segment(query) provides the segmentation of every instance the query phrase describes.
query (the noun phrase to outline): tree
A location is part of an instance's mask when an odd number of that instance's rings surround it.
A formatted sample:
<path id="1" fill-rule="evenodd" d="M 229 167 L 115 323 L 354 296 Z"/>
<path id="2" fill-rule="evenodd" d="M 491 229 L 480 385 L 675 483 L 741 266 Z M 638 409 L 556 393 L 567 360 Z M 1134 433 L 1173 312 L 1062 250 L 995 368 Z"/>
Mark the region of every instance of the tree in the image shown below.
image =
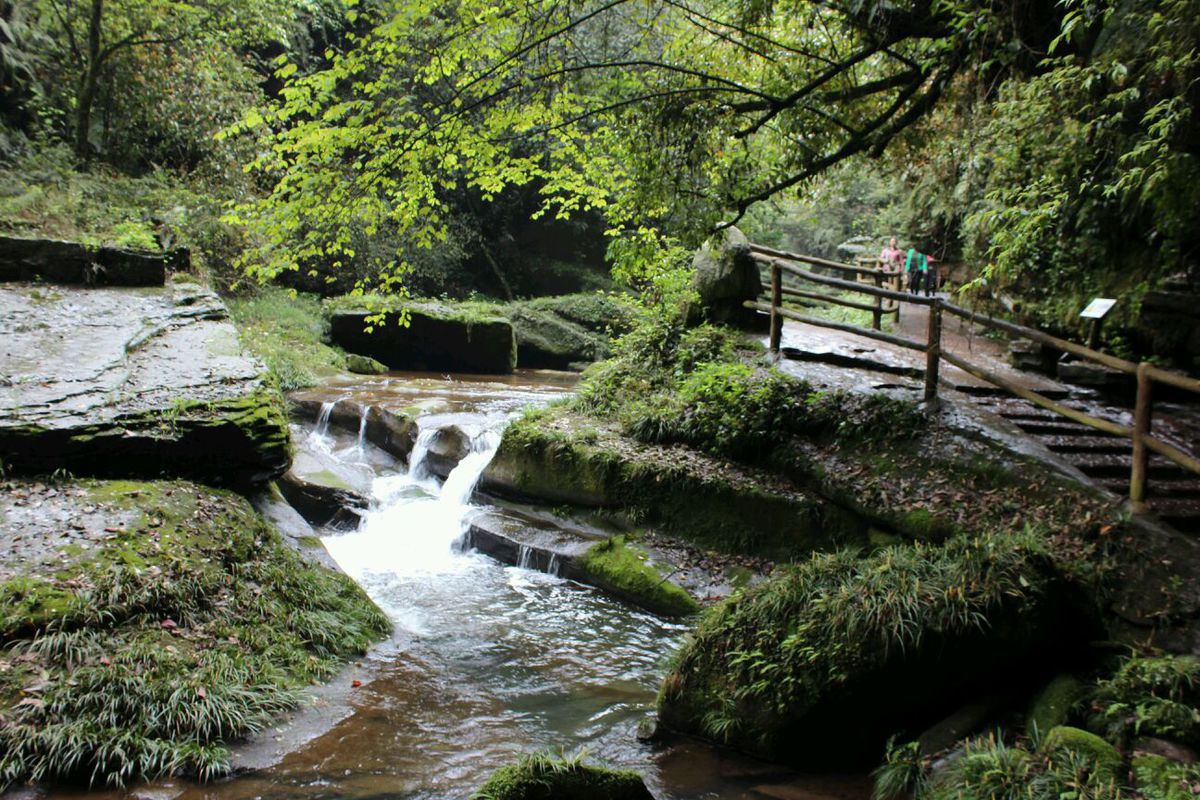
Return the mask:
<path id="1" fill-rule="evenodd" d="M 32 0 L 33 13 L 41 30 L 55 39 L 62 64 L 73 75 L 71 136 L 76 157 L 81 163 L 90 159 L 94 109 L 104 81 L 112 78 L 114 64 L 131 53 L 152 48 L 173 48 L 189 42 L 200 46 L 246 46 L 284 39 L 287 25 L 302 8 L 312 5 L 304 0 Z"/>
<path id="2" fill-rule="evenodd" d="M 327 70 L 303 76 L 283 61 L 279 74 L 289 78 L 278 105 L 268 114 L 253 113 L 233 132 L 257 132 L 261 155 L 250 165 L 272 185 L 269 199 L 238 208 L 237 218 L 257 232 L 264 245 L 252 258 L 251 270 L 266 277 L 312 260 L 336 263 L 353 257 L 354 232 L 392 224 L 420 244 L 431 247 L 445 235 L 446 193 L 465 186 L 489 198 L 510 185 L 535 185 L 543 196 L 542 213 L 566 216 L 585 210 L 601 210 L 616 230 L 651 241 L 679 237 L 689 242 L 739 220 L 753 204 L 777 195 L 858 154 L 878 155 L 933 110 L 956 75 L 968 70 L 993 75 L 1020 58 L 1021 48 L 1000 48 L 1023 37 L 1012 2 L 969 3 L 940 0 L 757 3 L 690 0 L 597 0 L 496 5 L 488 0 L 462 0 L 452 5 L 420 0 L 395 4 Z M 401 281 L 402 267 L 384 275 L 384 286 Z"/>

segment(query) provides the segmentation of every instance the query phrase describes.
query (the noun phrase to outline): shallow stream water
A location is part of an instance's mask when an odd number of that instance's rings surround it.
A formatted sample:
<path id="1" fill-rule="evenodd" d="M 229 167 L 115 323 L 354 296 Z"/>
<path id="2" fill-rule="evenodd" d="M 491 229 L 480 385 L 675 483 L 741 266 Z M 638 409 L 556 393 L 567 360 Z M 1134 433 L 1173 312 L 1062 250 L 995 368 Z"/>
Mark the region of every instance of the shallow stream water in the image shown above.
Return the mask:
<path id="1" fill-rule="evenodd" d="M 466 798 L 496 768 L 531 750 L 586 751 L 590 758 L 643 773 L 654 795 L 662 800 L 697 798 L 790 798 L 794 800 L 857 800 L 869 794 L 863 778 L 806 778 L 696 742 L 657 748 L 636 741 L 636 724 L 651 712 L 666 660 L 688 628 L 626 606 L 590 588 L 538 572 L 507 566 L 457 546 L 470 515 L 478 512 L 471 491 L 494 452 L 506 421 L 523 405 L 542 404 L 569 391 L 571 382 L 560 375 L 531 373 L 512 379 L 455 380 L 448 377 L 403 376 L 329 388 L 329 403 L 345 397 L 398 406 L 428 403 L 411 471 L 349 432 L 337 432 L 320 420 L 294 430 L 301 448 L 297 466 L 311 473 L 326 473 L 368 492 L 373 505 L 357 531 L 324 533 L 322 541 L 339 566 L 355 579 L 394 621 L 395 634 L 318 695 L 318 710 L 302 714 L 298 723 L 269 731 L 238 756 L 241 762 L 263 768 L 204 787 L 178 782 L 143 788 L 141 796 L 195 800 L 246 800 L 256 798 Z M 471 451 L 442 484 L 421 470 L 421 444 L 437 426 L 456 424 L 471 435 Z"/>

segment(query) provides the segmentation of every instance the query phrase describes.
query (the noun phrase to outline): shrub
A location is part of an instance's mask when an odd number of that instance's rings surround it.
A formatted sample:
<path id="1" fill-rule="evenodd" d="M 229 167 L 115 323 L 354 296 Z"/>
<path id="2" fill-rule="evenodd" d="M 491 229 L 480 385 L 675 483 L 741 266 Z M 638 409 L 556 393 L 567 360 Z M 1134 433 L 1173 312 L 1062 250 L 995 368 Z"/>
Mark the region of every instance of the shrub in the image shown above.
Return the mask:
<path id="1" fill-rule="evenodd" d="M 1180 741 L 1193 746 L 1200 745 L 1200 658 L 1193 656 L 1162 656 L 1153 658 L 1133 657 L 1124 661 L 1113 677 L 1099 683 L 1097 698 L 1111 738 L 1123 738 L 1133 735 L 1159 736 Z"/>

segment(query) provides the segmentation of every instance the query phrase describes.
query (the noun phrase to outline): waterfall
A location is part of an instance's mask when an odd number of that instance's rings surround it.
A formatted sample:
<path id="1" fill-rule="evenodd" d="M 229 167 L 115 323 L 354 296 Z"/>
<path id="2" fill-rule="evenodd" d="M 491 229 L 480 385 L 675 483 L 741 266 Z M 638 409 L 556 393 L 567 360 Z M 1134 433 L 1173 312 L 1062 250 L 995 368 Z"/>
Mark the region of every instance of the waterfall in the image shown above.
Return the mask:
<path id="1" fill-rule="evenodd" d="M 317 419 L 315 432 L 318 437 L 323 437 L 328 434 L 330 419 L 333 410 L 339 400 L 322 402 L 320 411 Z"/>
<path id="2" fill-rule="evenodd" d="M 409 455 L 409 462 L 408 472 L 410 477 L 415 481 L 423 480 L 429 478 L 430 474 L 424 463 L 431 443 L 438 431 L 437 427 L 420 425 L 420 419 L 418 434 L 412 450 Z"/>
<path id="3" fill-rule="evenodd" d="M 470 452 L 451 472 L 442 486 L 434 488 L 420 465 L 436 428 L 421 431 L 410 459 L 409 473 L 376 478 L 371 489 L 372 507 L 356 532 L 325 537 L 324 542 L 330 553 L 349 574 L 357 578 L 374 573 L 387 573 L 404 576 L 427 576 L 456 573 L 469 569 L 474 560 L 463 554 L 459 543 L 468 526 L 467 517 L 473 507 L 470 502 L 479 479 L 498 448 L 499 436 L 489 432 L 473 438 Z"/>
<path id="4" fill-rule="evenodd" d="M 356 446 L 356 451 L 361 453 L 364 449 L 368 416 L 371 407 L 365 403 L 361 406 L 360 418 Z"/>
<path id="5" fill-rule="evenodd" d="M 534 569 L 534 552 L 531 547 L 525 544 L 520 544 L 519 549 L 517 566 L 522 569 Z"/>

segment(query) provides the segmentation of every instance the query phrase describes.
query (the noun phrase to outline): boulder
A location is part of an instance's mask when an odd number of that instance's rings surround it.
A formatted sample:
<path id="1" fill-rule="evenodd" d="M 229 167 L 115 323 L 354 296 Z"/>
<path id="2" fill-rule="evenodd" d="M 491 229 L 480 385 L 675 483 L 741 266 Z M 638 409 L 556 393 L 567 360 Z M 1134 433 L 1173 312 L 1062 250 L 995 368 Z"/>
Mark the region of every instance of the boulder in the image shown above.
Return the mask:
<path id="1" fill-rule="evenodd" d="M 978 541 L 964 535 L 946 543 L 888 548 L 864 559 L 849 551 L 817 556 L 740 593 L 706 614 L 673 662 L 658 699 L 662 724 L 685 733 L 712 736 L 753 755 L 804 769 L 855 769 L 878 763 L 890 736 L 937 723 L 1007 679 L 1062 659 L 1086 642 L 1091 628 L 1079 616 L 1069 591 L 1034 538 L 1008 534 Z M 972 713 L 954 724 L 966 730 L 978 719 Z"/>
<path id="2" fill-rule="evenodd" d="M 163 286 L 167 269 L 186 269 L 190 267 L 190 256 L 186 250 L 158 253 L 140 252 L 108 246 L 94 247 L 75 242 L 0 236 L 0 281 L 28 281 L 41 280 L 55 283 L 100 286 Z"/>
<path id="3" fill-rule="evenodd" d="M 552 419 L 528 418 L 509 424 L 498 450 L 480 478 L 480 492 L 516 501 L 599 509 L 618 515 L 632 513 L 643 521 L 703 547 L 785 560 L 817 550 L 866 544 L 866 524 L 861 518 L 795 487 L 784 485 L 767 473 L 733 466 L 722 460 L 683 450 L 631 442 L 612 431 L 597 431 L 589 422 L 560 409 Z"/>
<path id="4" fill-rule="evenodd" d="M 470 451 L 470 436 L 457 425 L 450 425 L 436 430 L 429 441 L 423 464 L 430 473 L 444 480 L 448 477 L 450 473 Z"/>
<path id="5" fill-rule="evenodd" d="M 510 374 L 517 364 L 517 347 L 512 323 L 498 315 L 436 303 L 421 303 L 408 306 L 408 325 L 401 327 L 397 313 L 387 311 L 383 324 L 372 324 L 367 321 L 373 312 L 362 310 L 341 310 L 332 312 L 330 335 L 333 342 L 349 352 L 374 358 L 394 370 L 446 371 L 491 374 Z"/>
<path id="6" fill-rule="evenodd" d="M 0 337 L 5 344 L 0 363 L 0 458 L 9 471 L 50 473 L 63 468 L 76 475 L 155 477 L 164 474 L 227 484 L 262 484 L 285 472 L 290 462 L 290 441 L 281 396 L 265 382 L 265 366 L 243 350 L 225 307 L 213 293 L 194 285 L 178 284 L 163 288 L 84 288 L 56 285 L 0 284 Z"/>
<path id="7" fill-rule="evenodd" d="M 1093 762 L 1097 771 L 1101 772 L 1113 779 L 1117 779 L 1121 773 L 1122 757 L 1118 749 L 1097 735 L 1081 729 L 1067 726 L 1059 726 L 1050 730 L 1042 741 L 1041 751 L 1050 755 L 1060 751 L 1067 751 L 1084 756 Z"/>
<path id="8" fill-rule="evenodd" d="M 330 527 L 340 530 L 352 530 L 356 528 L 369 503 L 367 499 L 349 487 L 328 485 L 307 479 L 290 470 L 278 482 L 280 492 L 290 505 L 303 516 L 309 524 L 319 527 Z"/>
<path id="9" fill-rule="evenodd" d="M 735 227 L 725 231 L 723 240 L 706 242 L 693 257 L 694 275 L 692 285 L 699 295 L 699 305 L 688 314 L 694 320 L 705 320 L 717 323 L 752 327 L 759 324 L 758 313 L 743 306 L 745 301 L 758 299 L 763 290 L 759 266 L 752 256 L 746 236 Z"/>
<path id="10" fill-rule="evenodd" d="M 1031 734 L 1034 730 L 1043 735 L 1051 730 L 1068 722 L 1072 710 L 1080 701 L 1085 693 L 1085 687 L 1079 679 L 1069 674 L 1064 674 L 1054 678 L 1042 689 L 1032 701 L 1029 707 L 1026 720 L 1026 728 Z"/>
<path id="11" fill-rule="evenodd" d="M 387 366 L 372 358 L 352 353 L 346 356 L 346 367 L 348 371 L 357 374 L 370 375 L 385 374 L 388 370 Z"/>
<path id="12" fill-rule="evenodd" d="M 593 293 L 540 298 L 509 304 L 504 311 L 513 322 L 518 344 L 518 365 L 524 368 L 571 369 L 606 358 L 609 353 L 610 333 L 617 336 L 630 328 L 634 315 L 626 305 L 607 295 Z"/>
<path id="13" fill-rule="evenodd" d="M 699 605 L 686 589 L 673 582 L 645 549 L 620 536 L 598 540 L 593 535 L 558 527 L 540 527 L 527 519 L 516 519 L 493 513 L 480 515 L 473 519 L 461 543 L 463 549 L 474 549 L 504 563 L 545 572 L 595 587 L 608 595 L 634 606 L 665 617 L 686 617 L 699 611 Z"/>

